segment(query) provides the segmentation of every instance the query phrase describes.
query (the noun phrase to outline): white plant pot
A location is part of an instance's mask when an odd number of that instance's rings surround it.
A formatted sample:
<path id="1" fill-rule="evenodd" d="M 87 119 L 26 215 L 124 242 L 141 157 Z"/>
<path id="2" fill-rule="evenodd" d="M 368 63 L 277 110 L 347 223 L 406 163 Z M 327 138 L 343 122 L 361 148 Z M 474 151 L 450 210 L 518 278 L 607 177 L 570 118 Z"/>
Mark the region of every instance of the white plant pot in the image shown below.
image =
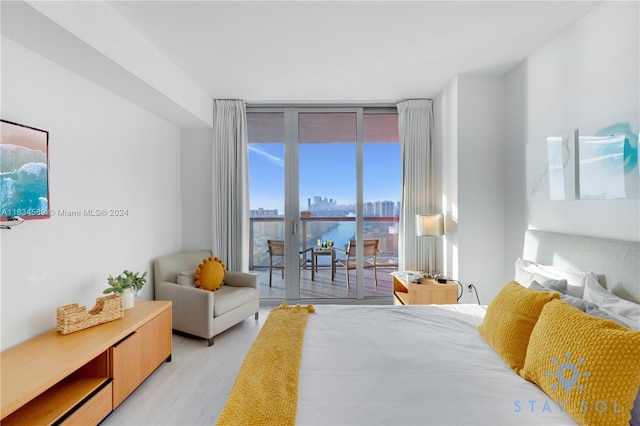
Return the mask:
<path id="1" fill-rule="evenodd" d="M 125 288 L 122 295 L 123 299 L 123 308 L 125 309 L 129 309 L 134 307 L 134 293 L 132 289 L 130 288 Z"/>

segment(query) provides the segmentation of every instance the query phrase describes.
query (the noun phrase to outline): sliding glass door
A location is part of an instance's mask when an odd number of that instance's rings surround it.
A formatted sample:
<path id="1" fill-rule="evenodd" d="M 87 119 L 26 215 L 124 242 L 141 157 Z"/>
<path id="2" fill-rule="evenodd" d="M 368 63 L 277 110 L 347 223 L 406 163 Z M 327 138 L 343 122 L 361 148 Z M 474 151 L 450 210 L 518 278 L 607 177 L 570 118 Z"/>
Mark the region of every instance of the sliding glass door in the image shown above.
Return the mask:
<path id="1" fill-rule="evenodd" d="M 363 226 L 363 240 L 377 240 L 376 268 L 377 284 L 375 279 L 366 279 L 372 273 L 370 268 L 364 268 L 365 278 L 363 282 L 364 297 L 385 297 L 392 294 L 392 281 L 389 273 L 398 269 L 398 239 L 401 190 L 401 162 L 397 114 L 382 110 L 371 110 L 363 115 L 363 137 L 362 160 L 363 204 L 362 208 Z"/>
<path id="2" fill-rule="evenodd" d="M 296 110 L 298 136 L 297 140 L 298 148 L 299 212 L 302 231 L 300 235 L 302 247 L 310 249 L 312 269 L 300 284 L 300 298 L 356 298 L 357 285 L 347 286 L 346 250 L 350 241 L 356 239 L 357 201 L 358 174 L 357 169 L 357 126 L 358 114 L 353 110 L 306 110 Z M 355 283 L 355 270 L 351 270 Z"/>
<path id="3" fill-rule="evenodd" d="M 251 223 L 251 269 L 261 275 L 261 297 L 269 299 L 305 300 L 330 299 L 363 299 L 369 297 L 390 297 L 392 293 L 389 272 L 397 267 L 397 231 L 400 193 L 400 158 L 395 109 L 337 108 L 250 108 L 248 108 Z M 279 252 L 269 245 L 269 241 L 284 242 Z M 375 252 L 367 249 L 375 240 Z"/>
<path id="4" fill-rule="evenodd" d="M 250 251 L 249 270 L 260 273 L 260 297 L 266 299 L 285 299 L 285 271 L 284 252 L 285 228 L 284 223 L 285 201 L 285 117 L 283 110 L 268 110 L 247 114 L 249 150 L 250 212 Z"/>

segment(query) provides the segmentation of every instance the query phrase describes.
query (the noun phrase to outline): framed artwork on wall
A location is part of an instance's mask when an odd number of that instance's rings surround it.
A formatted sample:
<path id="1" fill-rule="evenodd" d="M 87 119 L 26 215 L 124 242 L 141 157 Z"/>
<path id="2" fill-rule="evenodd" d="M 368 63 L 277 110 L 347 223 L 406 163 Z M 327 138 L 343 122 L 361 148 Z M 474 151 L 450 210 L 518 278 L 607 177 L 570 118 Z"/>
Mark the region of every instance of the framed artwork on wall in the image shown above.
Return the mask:
<path id="1" fill-rule="evenodd" d="M 527 199 L 532 200 L 576 200 L 575 131 L 566 131 L 557 133 L 542 140 L 527 145 L 526 149 L 527 171 Z"/>
<path id="2" fill-rule="evenodd" d="M 638 162 L 638 142 L 640 134 L 640 112 L 636 111 L 593 125 L 583 126 L 573 131 L 559 132 L 542 140 L 526 144 L 526 155 L 527 200 L 595 200 L 640 199 L 640 166 Z"/>
<path id="3" fill-rule="evenodd" d="M 14 221 L 18 219 L 28 220 L 49 218 L 49 176 L 48 131 L 0 119 L 0 221 Z"/>
<path id="4" fill-rule="evenodd" d="M 597 125 L 580 128 L 577 147 L 579 163 L 578 176 L 579 188 L 579 197 L 584 200 L 595 199 L 635 199 L 640 198 L 640 169 L 638 165 L 639 112 L 626 115 L 612 119 Z"/>

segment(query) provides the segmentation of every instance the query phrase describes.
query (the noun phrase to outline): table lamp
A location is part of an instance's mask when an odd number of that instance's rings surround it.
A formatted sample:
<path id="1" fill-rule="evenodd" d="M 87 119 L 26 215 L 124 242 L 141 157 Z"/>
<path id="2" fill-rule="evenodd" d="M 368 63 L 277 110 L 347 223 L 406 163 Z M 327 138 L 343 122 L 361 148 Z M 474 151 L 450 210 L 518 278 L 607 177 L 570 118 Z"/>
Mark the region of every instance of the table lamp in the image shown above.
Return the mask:
<path id="1" fill-rule="evenodd" d="M 428 236 L 432 237 L 441 236 L 445 234 L 444 219 L 444 214 L 425 214 L 427 215 L 416 214 L 416 230 L 417 236 Z M 434 253 L 430 249 L 429 258 L 429 276 L 434 277 L 433 269 L 434 259 Z"/>

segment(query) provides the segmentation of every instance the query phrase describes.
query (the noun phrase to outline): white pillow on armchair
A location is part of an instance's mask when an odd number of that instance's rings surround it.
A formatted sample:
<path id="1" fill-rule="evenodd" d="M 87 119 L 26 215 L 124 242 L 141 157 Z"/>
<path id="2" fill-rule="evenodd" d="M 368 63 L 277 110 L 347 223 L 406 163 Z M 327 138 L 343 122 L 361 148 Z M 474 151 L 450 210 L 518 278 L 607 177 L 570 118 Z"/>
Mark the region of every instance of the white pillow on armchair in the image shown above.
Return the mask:
<path id="1" fill-rule="evenodd" d="M 177 275 L 177 284 L 182 285 L 193 287 L 195 287 L 195 270 L 191 270 L 193 271 L 189 271 L 179 272 Z"/>

